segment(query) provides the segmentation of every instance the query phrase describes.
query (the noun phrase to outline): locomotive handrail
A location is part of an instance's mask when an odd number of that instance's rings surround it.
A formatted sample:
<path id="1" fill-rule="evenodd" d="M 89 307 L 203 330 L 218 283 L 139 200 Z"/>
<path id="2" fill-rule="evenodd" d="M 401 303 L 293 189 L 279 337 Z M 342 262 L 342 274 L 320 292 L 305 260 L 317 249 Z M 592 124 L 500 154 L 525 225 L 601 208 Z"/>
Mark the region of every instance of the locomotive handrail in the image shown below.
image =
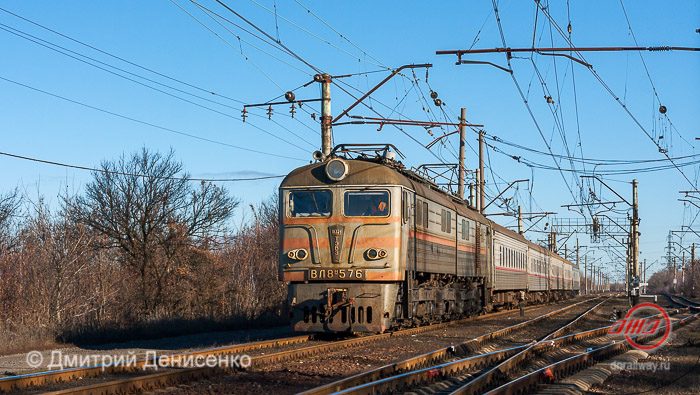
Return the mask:
<path id="1" fill-rule="evenodd" d="M 389 143 L 379 143 L 375 144 L 341 144 L 337 145 L 333 148 L 331 153 L 334 154 L 340 152 L 348 153 L 351 152 L 355 152 L 359 153 L 370 152 L 378 153 L 378 151 L 382 151 L 387 152 L 391 149 L 392 151 L 397 153 L 402 159 L 406 158 L 404 154 L 394 145 Z"/>

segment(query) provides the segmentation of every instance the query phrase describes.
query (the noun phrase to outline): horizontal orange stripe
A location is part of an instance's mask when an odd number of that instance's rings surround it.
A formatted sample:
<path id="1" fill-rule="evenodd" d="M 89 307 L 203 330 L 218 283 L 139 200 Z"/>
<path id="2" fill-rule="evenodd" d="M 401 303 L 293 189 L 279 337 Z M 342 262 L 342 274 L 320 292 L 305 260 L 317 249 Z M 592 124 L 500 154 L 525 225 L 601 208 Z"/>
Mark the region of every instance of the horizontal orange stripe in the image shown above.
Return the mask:
<path id="1" fill-rule="evenodd" d="M 348 223 L 397 223 L 401 221 L 401 217 L 351 217 L 334 216 L 330 217 L 283 217 L 283 224 L 296 224 L 319 223 L 327 223 L 330 225 Z"/>
<path id="2" fill-rule="evenodd" d="M 355 243 L 356 247 L 380 247 L 393 246 L 401 241 L 401 237 L 390 237 L 359 237 Z M 298 248 L 309 248 L 309 237 L 285 237 L 282 243 L 285 249 Z M 328 237 L 318 237 L 318 248 L 330 247 L 330 241 Z M 352 239 L 349 237 L 345 237 L 343 243 L 343 247 L 349 248 L 352 244 Z"/>
<path id="3" fill-rule="evenodd" d="M 281 281 L 304 281 L 305 279 L 305 275 L 306 271 L 283 271 Z"/>
<path id="4" fill-rule="evenodd" d="M 355 244 L 356 248 L 357 247 L 395 248 L 400 245 L 401 237 L 359 237 Z M 309 248 L 309 237 L 303 237 L 297 238 L 285 237 L 283 241 L 283 250 L 286 251 L 297 248 Z M 320 237 L 318 240 L 318 248 L 329 248 L 330 244 L 328 237 Z M 352 244 L 352 240 L 346 239 L 343 244 L 343 248 L 350 248 Z"/>
<path id="5" fill-rule="evenodd" d="M 456 242 L 454 239 L 450 239 L 443 237 L 431 235 L 427 233 L 416 231 L 411 230 L 409 233 L 410 236 L 422 240 L 450 247 L 454 247 Z M 458 250 L 468 252 L 475 252 L 475 246 L 471 245 L 464 245 L 458 244 L 457 246 Z M 482 254 L 486 254 L 486 248 L 481 248 Z"/>
<path id="6" fill-rule="evenodd" d="M 365 274 L 366 279 L 372 281 L 399 281 L 403 280 L 403 272 L 395 272 L 397 271 L 389 272 L 384 272 L 366 271 Z"/>

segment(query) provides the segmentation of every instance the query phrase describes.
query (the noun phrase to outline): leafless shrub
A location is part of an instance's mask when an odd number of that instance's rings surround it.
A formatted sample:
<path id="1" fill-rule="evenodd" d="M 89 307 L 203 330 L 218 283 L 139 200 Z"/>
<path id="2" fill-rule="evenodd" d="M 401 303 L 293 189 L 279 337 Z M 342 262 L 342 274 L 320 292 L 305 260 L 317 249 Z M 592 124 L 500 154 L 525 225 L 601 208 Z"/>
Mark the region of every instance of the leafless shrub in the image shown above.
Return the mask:
<path id="1" fill-rule="evenodd" d="M 0 352 L 14 351 L 48 344 L 57 339 L 81 340 L 98 337 L 111 331 L 129 334 L 145 328 L 165 329 L 172 333 L 179 332 L 171 323 L 195 329 L 202 322 L 223 327 L 271 317 L 279 321 L 286 296 L 285 286 L 277 280 L 277 249 L 279 234 L 276 196 L 250 208 L 250 217 L 235 233 L 228 227 L 231 214 L 238 203 L 224 188 L 210 183 L 194 184 L 187 180 L 182 164 L 176 161 L 172 152 L 163 155 L 145 150 L 104 163 L 80 196 L 62 197 L 62 206 L 52 210 L 40 199 L 33 201 L 15 191 L 0 195 Z"/>

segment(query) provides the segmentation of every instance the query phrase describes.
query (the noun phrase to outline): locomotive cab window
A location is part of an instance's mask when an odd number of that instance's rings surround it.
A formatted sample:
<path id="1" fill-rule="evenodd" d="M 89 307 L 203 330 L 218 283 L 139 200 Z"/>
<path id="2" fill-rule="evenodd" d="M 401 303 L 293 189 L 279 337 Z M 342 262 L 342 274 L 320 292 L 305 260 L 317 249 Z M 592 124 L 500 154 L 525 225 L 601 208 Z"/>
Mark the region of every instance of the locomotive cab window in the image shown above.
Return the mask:
<path id="1" fill-rule="evenodd" d="M 289 199 L 288 203 L 289 213 L 290 217 L 330 217 L 332 210 L 332 194 L 330 190 L 295 190 L 289 192 Z"/>
<path id="2" fill-rule="evenodd" d="M 371 217 L 389 217 L 390 209 L 389 191 L 346 191 L 344 197 L 344 212 L 345 216 L 354 217 L 360 216 Z"/>

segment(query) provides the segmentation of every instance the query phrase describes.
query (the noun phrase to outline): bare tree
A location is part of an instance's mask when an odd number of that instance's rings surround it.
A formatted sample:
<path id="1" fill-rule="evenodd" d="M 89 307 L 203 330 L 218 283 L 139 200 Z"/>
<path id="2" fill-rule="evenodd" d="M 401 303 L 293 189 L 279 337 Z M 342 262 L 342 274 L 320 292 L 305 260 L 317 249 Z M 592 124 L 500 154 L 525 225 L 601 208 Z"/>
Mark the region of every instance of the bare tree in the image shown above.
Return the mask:
<path id="1" fill-rule="evenodd" d="M 279 225 L 277 195 L 261 203 L 256 207 L 251 206 L 253 220 L 242 227 L 236 236 L 227 246 L 222 258 L 227 262 L 230 268 L 231 281 L 229 285 L 228 293 L 233 303 L 233 314 L 247 318 L 257 318 L 264 314 L 278 315 L 286 297 L 286 286 L 277 280 L 278 261 L 277 248 L 279 241 Z"/>
<path id="2" fill-rule="evenodd" d="M 176 161 L 172 150 L 165 155 L 144 149 L 130 156 L 123 156 L 116 162 L 106 161 L 102 163 L 100 172 L 94 172 L 92 181 L 86 186 L 86 195 L 77 199 L 71 209 L 77 220 L 89 226 L 103 236 L 102 246 L 121 250 L 123 263 L 138 272 L 140 277 L 140 297 L 145 313 L 152 313 L 164 294 L 164 290 L 179 261 L 183 249 L 213 242 L 223 233 L 225 223 L 238 203 L 224 188 L 204 181 L 197 188 L 193 187 L 180 162 Z"/>
<path id="3" fill-rule="evenodd" d="M 12 248 L 14 244 L 12 236 L 15 234 L 13 227 L 19 215 L 21 204 L 21 198 L 18 190 L 16 189 L 8 193 L 0 195 L 0 256 L 4 252 Z"/>

